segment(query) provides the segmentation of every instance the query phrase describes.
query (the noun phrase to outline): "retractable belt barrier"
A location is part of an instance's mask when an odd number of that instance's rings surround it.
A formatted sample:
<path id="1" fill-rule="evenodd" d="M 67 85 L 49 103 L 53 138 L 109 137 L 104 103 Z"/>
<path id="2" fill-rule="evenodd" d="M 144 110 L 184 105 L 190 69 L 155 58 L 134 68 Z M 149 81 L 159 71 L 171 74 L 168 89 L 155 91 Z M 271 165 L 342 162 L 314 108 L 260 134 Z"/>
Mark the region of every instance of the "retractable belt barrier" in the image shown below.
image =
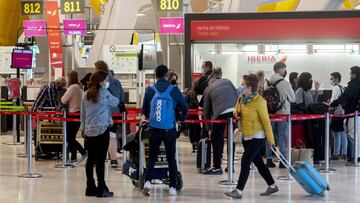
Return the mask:
<path id="1" fill-rule="evenodd" d="M 324 173 L 329 173 L 335 171 L 329 168 L 330 152 L 329 135 L 330 137 L 330 118 L 340 117 L 341 118 L 350 118 L 354 117 L 355 127 L 358 123 L 359 112 L 357 110 L 355 113 L 345 114 L 346 115 L 332 114 L 327 113 L 323 114 L 269 114 L 270 120 L 272 122 L 280 122 L 287 121 L 289 124 L 288 131 L 289 137 L 287 145 L 288 150 L 287 153 L 289 162 L 291 162 L 291 121 L 297 121 L 314 120 L 325 119 L 326 124 L 325 127 L 325 167 L 321 171 Z M 28 121 L 31 122 L 30 119 L 59 121 L 63 122 L 65 127 L 66 122 L 81 122 L 80 118 L 69 118 L 66 116 L 80 117 L 80 113 L 70 113 L 62 112 L 46 111 L 32 112 L 20 111 L 17 109 L 7 109 L 5 110 L 0 110 L 0 115 L 21 115 L 28 116 Z M 138 123 L 142 121 L 141 119 L 127 119 L 127 114 L 142 114 L 142 110 L 138 108 L 130 108 L 124 113 L 115 113 L 111 116 L 118 118 L 113 121 L 116 124 L 123 124 Z M 190 120 L 188 119 L 183 122 L 189 124 L 227 124 L 229 127 L 228 131 L 232 131 L 233 129 L 232 125 L 237 121 L 235 119 L 221 120 L 200 120 L 202 119 Z M 198 109 L 189 109 L 189 115 L 203 115 L 203 111 Z M 232 163 L 233 152 L 232 148 L 228 153 L 228 166 L 232 169 Z M 228 179 L 222 183 L 229 184 L 235 184 L 233 177 L 233 173 L 230 173 Z M 228 144 L 231 148 L 233 139 L 233 132 L 228 132 Z M 355 129 L 355 154 L 357 154 L 357 144 L 359 140 L 357 136 L 358 134 L 357 129 Z M 32 169 L 32 162 L 30 161 L 29 170 L 27 175 L 32 174 L 31 167 Z M 31 127 L 28 130 L 27 140 L 31 135 Z M 291 180 L 290 175 L 287 175 L 283 180 Z M 354 166 L 358 166 L 357 160 L 355 157 Z M 31 141 L 26 144 L 31 145 Z M 32 157 L 30 153 L 29 159 Z M 121 117 L 123 119 L 117 119 Z"/>

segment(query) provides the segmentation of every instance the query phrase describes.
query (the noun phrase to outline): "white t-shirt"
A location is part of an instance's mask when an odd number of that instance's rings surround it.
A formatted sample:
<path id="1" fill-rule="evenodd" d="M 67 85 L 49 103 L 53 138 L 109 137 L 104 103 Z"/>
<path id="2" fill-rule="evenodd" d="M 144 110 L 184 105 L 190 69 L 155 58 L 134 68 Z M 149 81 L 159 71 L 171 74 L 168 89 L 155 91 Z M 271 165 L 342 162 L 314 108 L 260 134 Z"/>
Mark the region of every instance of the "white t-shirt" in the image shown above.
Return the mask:
<path id="1" fill-rule="evenodd" d="M 330 103 L 333 102 L 333 101 L 338 99 L 344 91 L 344 87 L 341 86 L 341 85 L 338 85 L 334 86 L 334 87 L 332 91 L 332 95 L 331 98 Z"/>

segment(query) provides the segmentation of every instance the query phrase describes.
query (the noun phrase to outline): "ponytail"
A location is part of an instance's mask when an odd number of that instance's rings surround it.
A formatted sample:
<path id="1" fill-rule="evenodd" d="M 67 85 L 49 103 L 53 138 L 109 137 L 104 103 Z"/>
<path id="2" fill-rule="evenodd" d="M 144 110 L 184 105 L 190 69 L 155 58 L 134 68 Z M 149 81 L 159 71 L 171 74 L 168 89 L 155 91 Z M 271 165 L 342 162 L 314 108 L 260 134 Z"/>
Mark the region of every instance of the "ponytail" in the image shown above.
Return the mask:
<path id="1" fill-rule="evenodd" d="M 87 99 L 88 101 L 92 101 L 93 103 L 97 103 L 98 94 L 100 90 L 101 86 L 101 83 L 106 79 L 108 75 L 106 72 L 102 71 L 96 71 L 95 73 L 91 75 L 90 80 L 88 83 Z"/>

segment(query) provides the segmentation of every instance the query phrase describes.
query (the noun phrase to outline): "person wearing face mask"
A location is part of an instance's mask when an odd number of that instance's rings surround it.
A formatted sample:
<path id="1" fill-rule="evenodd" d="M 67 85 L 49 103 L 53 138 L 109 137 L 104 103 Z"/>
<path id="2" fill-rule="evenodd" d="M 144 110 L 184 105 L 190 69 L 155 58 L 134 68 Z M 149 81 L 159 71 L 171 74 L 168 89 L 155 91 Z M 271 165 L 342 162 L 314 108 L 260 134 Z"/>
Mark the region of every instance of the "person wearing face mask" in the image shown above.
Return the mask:
<path id="1" fill-rule="evenodd" d="M 197 80 L 196 84 L 195 82 L 194 91 L 195 91 L 197 95 L 203 95 L 205 90 L 208 86 L 208 79 L 212 72 L 213 66 L 212 62 L 210 61 L 205 61 L 202 66 L 202 72 L 203 76 Z M 202 96 L 199 106 L 202 107 L 203 107 L 203 98 Z"/>
<path id="2" fill-rule="evenodd" d="M 239 97 L 234 110 L 234 116 L 240 120 L 243 138 L 243 142 L 244 151 L 241 162 L 241 170 L 237 185 L 235 189 L 224 194 L 236 199 L 241 199 L 243 196 L 243 192 L 249 175 L 251 163 L 254 163 L 263 179 L 265 180 L 268 186 L 267 190 L 259 195 L 264 196 L 268 196 L 279 191 L 270 171 L 266 166 L 261 155 L 261 150 L 266 144 L 266 139 L 269 147 L 274 147 L 275 143 L 272 129 L 267 107 L 266 100 L 257 93 L 259 81 L 255 74 L 250 74 L 243 76 L 244 92 Z"/>
<path id="3" fill-rule="evenodd" d="M 83 90 L 78 79 L 78 74 L 75 70 L 70 70 L 67 75 L 68 77 L 68 83 L 69 87 L 61 99 L 61 103 L 68 105 L 68 113 L 80 113 L 81 98 L 83 94 Z M 87 152 L 76 139 L 76 136 L 80 126 L 80 123 L 76 122 L 66 122 L 67 126 L 68 146 L 71 153 L 71 157 L 70 158 L 69 163 L 76 163 L 76 162 L 81 163 L 83 161 L 87 158 Z M 77 151 L 81 152 L 82 157 L 78 162 L 77 157 Z M 69 115 L 68 118 L 78 118 L 78 116 L 73 116 Z"/>
<path id="4" fill-rule="evenodd" d="M 282 62 L 276 62 L 273 67 L 275 74 L 270 77 L 269 84 L 275 84 L 279 94 L 281 104 L 281 109 L 276 112 L 276 114 L 290 114 L 290 103 L 295 102 L 295 95 L 290 83 L 284 79 L 287 73 L 286 68 L 286 64 Z M 287 133 L 288 125 L 287 121 L 282 121 L 280 122 L 273 122 L 272 127 L 275 137 L 280 148 L 280 152 L 285 156 L 286 154 L 286 150 L 287 142 L 286 144 L 287 137 Z M 275 165 L 272 160 L 272 152 L 270 148 L 267 148 L 266 152 L 267 160 L 267 166 L 272 168 L 276 166 Z M 281 162 L 279 166 L 281 168 L 286 168 Z"/>
<path id="5" fill-rule="evenodd" d="M 115 78 L 114 75 L 112 75 L 106 62 L 100 60 L 95 63 L 95 69 L 98 71 L 102 71 L 108 73 L 109 75 L 108 83 L 106 84 L 108 89 L 112 95 L 119 99 L 120 103 L 123 103 L 124 97 L 124 92 L 120 81 Z M 108 149 L 111 166 L 113 168 L 117 168 L 118 166 L 117 158 L 116 156 L 117 152 L 118 140 L 117 136 L 118 124 L 115 124 L 110 130 L 110 136 L 109 149 Z M 119 106 L 115 106 L 117 107 L 112 108 L 112 114 L 116 113 L 120 113 L 121 110 Z M 120 117 L 114 117 L 114 119 L 119 120 L 122 118 Z"/>
<path id="6" fill-rule="evenodd" d="M 306 110 L 308 108 L 310 104 L 317 102 L 319 94 L 318 93 L 320 85 L 321 84 L 317 81 L 315 81 L 315 91 L 313 95 L 310 91 L 312 89 L 313 85 L 312 75 L 308 72 L 305 72 L 301 73 L 297 81 L 297 89 L 295 93 L 295 103 L 298 104 L 303 104 Z"/>
<path id="7" fill-rule="evenodd" d="M 87 185 L 85 193 L 86 196 L 107 197 L 111 197 L 114 195 L 109 190 L 105 182 L 105 162 L 109 144 L 109 135 L 111 127 L 113 124 L 111 113 L 111 109 L 118 106 L 120 100 L 111 94 L 108 89 L 108 84 L 109 72 L 97 71 L 92 74 L 88 87 L 89 88 L 84 94 L 81 101 L 81 127 L 82 133 L 87 140 L 88 154 L 88 159 L 86 165 L 86 169 Z M 98 183 L 96 186 L 93 176 L 93 169 L 95 165 Z"/>
<path id="8" fill-rule="evenodd" d="M 347 155 L 347 144 L 348 142 L 343 124 L 344 118 L 339 118 L 335 117 L 333 118 L 332 118 L 330 127 L 334 134 L 334 150 L 332 160 L 338 160 L 340 155 L 340 147 L 342 150 L 343 159 L 345 159 L 346 161 Z M 339 98 L 344 91 L 344 87 L 340 85 L 341 79 L 341 75 L 339 72 L 335 72 L 330 74 L 330 84 L 335 87 L 333 87 L 332 94 L 330 101 L 331 104 L 334 101 Z M 340 114 L 340 115 L 344 114 L 344 109 L 340 105 L 335 108 L 334 109 L 334 114 Z"/>
<path id="9" fill-rule="evenodd" d="M 334 108 L 340 105 L 341 105 L 344 110 L 346 115 L 347 114 L 352 113 L 359 109 L 360 91 L 360 67 L 358 66 L 354 66 L 350 68 L 350 75 L 351 79 L 344 91 L 339 97 L 339 98 L 331 102 L 330 106 Z M 346 126 L 346 130 L 351 150 L 349 151 L 352 153 L 348 153 L 348 163 L 352 163 L 354 160 L 354 158 L 357 158 L 360 162 L 359 157 L 354 157 L 354 122 L 354 117 L 350 117 L 352 118 L 348 118 L 345 120 Z M 358 147 L 358 153 L 360 156 L 360 147 Z M 357 130 L 360 130 L 359 126 L 357 126 Z"/>

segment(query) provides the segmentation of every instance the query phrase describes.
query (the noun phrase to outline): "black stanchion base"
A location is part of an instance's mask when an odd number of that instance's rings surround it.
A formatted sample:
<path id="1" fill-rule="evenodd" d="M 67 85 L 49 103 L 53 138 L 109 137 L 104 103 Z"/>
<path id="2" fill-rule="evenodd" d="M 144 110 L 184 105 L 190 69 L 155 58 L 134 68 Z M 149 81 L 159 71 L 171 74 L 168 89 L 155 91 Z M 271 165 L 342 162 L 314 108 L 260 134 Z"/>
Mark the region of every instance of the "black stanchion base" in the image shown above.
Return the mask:
<path id="1" fill-rule="evenodd" d="M 39 178 L 43 176 L 41 174 L 31 173 L 24 173 L 26 174 L 22 174 L 17 177 L 26 178 Z"/>
<path id="2" fill-rule="evenodd" d="M 14 143 L 3 143 L 1 144 L 8 145 L 22 145 L 25 143 L 23 142 L 16 142 Z"/>
<path id="3" fill-rule="evenodd" d="M 222 182 L 221 180 L 218 184 L 222 185 L 229 186 L 237 185 L 237 181 L 233 180 L 234 181 L 224 180 Z"/>

